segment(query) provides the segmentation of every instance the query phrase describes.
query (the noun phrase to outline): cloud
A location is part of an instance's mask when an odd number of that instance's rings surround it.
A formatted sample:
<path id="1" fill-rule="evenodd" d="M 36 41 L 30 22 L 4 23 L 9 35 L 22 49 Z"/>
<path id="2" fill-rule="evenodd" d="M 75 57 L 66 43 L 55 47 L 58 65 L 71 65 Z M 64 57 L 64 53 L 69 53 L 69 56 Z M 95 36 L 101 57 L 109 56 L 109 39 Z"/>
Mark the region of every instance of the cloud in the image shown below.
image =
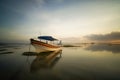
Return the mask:
<path id="1" fill-rule="evenodd" d="M 120 40 L 120 32 L 112 32 L 108 34 L 103 34 L 105 35 L 101 34 L 95 34 L 84 36 L 86 38 L 90 40 L 101 41 L 109 41 L 116 40 Z"/>
<path id="2" fill-rule="evenodd" d="M 108 2 L 106 1 L 93 1 L 73 0 L 19 0 L 21 1 L 15 0 L 2 0 L 1 4 L 0 2 L 2 16 L 1 14 L 0 16 L 1 18 L 0 27 L 4 28 L 5 27 L 12 30 L 5 30 L 1 33 L 6 36 L 1 37 L 5 40 L 7 39 L 5 38 L 9 38 L 9 35 L 5 34 L 5 32 L 17 32 L 16 35 L 26 37 L 21 39 L 27 40 L 26 38 L 32 37 L 35 35 L 37 36 L 38 33 L 40 33 L 44 35 L 52 35 L 58 37 L 63 37 L 63 38 L 67 37 L 77 37 L 95 33 L 95 34 L 100 33 L 105 33 L 109 31 L 115 31 L 120 30 L 119 24 L 120 19 L 119 15 L 120 13 L 119 9 L 120 11 L 119 3 L 115 1 Z M 14 37 L 15 35 L 11 33 L 11 39 L 12 39 L 16 38 Z M 73 41 L 75 41 L 79 39 L 72 40 L 72 38 L 71 39 L 71 43 Z M 65 40 L 67 41 L 70 40 L 70 39 Z M 81 41 L 85 41 L 87 40 L 83 40 Z"/>

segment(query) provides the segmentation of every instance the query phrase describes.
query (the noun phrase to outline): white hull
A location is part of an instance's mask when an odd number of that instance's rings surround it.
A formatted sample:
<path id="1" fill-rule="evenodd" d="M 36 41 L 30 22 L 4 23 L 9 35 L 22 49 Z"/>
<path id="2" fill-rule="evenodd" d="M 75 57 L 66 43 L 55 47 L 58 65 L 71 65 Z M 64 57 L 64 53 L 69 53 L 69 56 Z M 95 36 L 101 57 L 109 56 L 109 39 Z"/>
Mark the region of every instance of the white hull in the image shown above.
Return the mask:
<path id="1" fill-rule="evenodd" d="M 50 51 L 54 51 L 61 50 L 60 46 L 59 48 L 52 48 L 40 45 L 35 44 L 31 44 L 35 47 L 37 53 Z"/>

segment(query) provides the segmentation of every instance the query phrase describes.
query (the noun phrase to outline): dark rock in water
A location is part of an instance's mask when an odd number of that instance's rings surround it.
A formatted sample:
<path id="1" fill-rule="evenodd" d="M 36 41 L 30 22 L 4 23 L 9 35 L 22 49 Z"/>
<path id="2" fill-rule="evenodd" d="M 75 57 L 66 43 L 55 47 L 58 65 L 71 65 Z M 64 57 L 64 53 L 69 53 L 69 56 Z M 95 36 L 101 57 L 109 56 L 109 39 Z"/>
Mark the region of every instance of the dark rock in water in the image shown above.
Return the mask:
<path id="1" fill-rule="evenodd" d="M 0 49 L 0 51 L 7 51 L 7 49 Z"/>
<path id="2" fill-rule="evenodd" d="M 47 52 L 42 52 L 38 53 L 34 52 L 24 52 L 23 55 L 30 56 L 38 56 L 39 55 L 44 56 L 48 55 L 54 51 L 49 51 Z"/>
<path id="3" fill-rule="evenodd" d="M 30 56 L 38 55 L 38 53 L 34 52 L 24 52 L 23 55 Z"/>
<path id="4" fill-rule="evenodd" d="M 0 54 L 10 54 L 15 52 L 3 52 L 1 53 Z"/>
<path id="5" fill-rule="evenodd" d="M 17 47 L 13 49 L 22 49 L 18 47 L 19 48 L 17 48 Z"/>
<path id="6" fill-rule="evenodd" d="M 63 47 L 80 47 L 82 46 L 72 45 L 68 45 L 70 44 L 66 45 L 63 45 Z"/>

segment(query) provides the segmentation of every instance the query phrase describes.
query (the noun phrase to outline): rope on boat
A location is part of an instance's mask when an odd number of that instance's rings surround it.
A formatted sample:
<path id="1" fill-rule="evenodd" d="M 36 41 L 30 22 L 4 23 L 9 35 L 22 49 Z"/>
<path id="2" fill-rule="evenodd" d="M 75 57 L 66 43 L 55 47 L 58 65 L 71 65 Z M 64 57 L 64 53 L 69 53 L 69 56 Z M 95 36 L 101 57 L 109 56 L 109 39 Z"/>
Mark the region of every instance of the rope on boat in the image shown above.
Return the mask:
<path id="1" fill-rule="evenodd" d="M 29 44 L 29 51 L 30 53 L 31 45 L 31 44 Z"/>

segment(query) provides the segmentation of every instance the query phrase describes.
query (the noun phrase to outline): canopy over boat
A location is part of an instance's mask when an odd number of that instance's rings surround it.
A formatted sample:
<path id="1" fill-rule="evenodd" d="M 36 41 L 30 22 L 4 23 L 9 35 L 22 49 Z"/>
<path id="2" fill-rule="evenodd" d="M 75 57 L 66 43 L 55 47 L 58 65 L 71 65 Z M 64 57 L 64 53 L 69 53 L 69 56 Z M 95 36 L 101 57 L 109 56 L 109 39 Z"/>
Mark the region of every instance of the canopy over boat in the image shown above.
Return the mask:
<path id="1" fill-rule="evenodd" d="M 49 40 L 50 41 L 54 41 L 58 39 L 56 39 L 51 36 L 39 36 L 38 39 Z"/>

